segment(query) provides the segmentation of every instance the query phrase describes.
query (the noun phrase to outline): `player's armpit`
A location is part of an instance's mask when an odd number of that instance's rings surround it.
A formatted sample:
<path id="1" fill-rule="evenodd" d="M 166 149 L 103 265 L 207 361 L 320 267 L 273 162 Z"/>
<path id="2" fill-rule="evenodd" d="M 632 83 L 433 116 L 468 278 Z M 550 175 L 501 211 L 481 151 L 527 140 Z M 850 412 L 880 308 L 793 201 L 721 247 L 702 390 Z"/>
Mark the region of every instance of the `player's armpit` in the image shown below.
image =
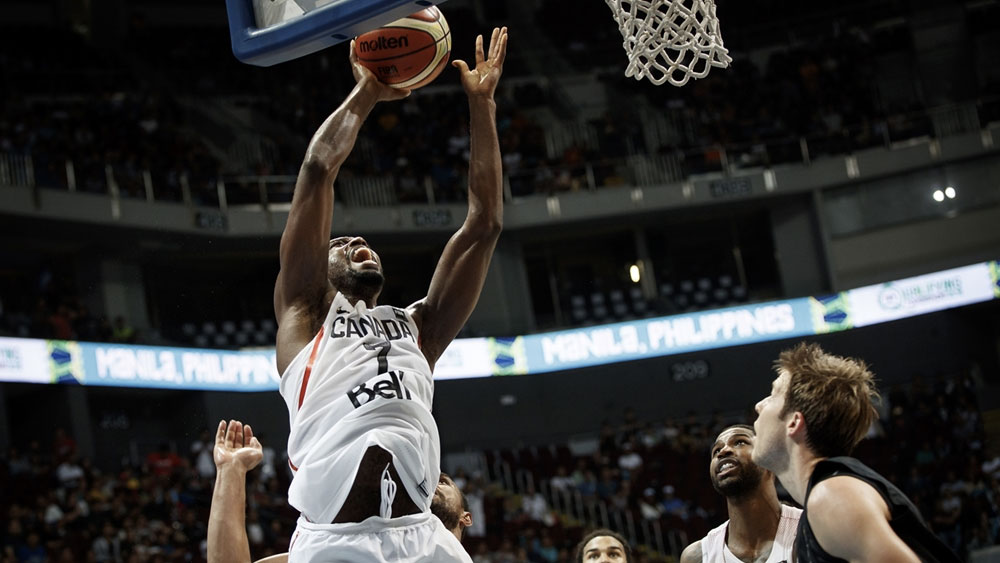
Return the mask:
<path id="1" fill-rule="evenodd" d="M 411 306 L 410 310 L 419 328 L 421 348 L 432 369 L 437 360 L 465 324 L 478 302 L 500 232 L 499 228 L 474 232 L 463 226 L 450 240 L 440 258 L 431 282 L 427 297 Z"/>
<path id="2" fill-rule="evenodd" d="M 872 486 L 857 478 L 846 476 L 839 476 L 824 480 L 814 487 L 807 501 L 807 517 L 814 534 L 821 547 L 830 555 L 853 562 L 919 562 L 919 558 L 894 532 L 889 523 L 890 514 L 887 504 Z"/>

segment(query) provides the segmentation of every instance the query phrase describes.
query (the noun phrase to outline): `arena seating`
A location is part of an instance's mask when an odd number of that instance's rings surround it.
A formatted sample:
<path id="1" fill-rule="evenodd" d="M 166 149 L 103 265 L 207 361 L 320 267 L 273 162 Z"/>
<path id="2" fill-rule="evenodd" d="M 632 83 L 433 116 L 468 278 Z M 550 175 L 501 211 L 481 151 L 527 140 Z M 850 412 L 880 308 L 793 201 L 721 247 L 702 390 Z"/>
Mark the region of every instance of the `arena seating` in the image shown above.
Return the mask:
<path id="1" fill-rule="evenodd" d="M 471 498 L 481 525 L 465 535 L 464 543 L 476 561 L 568 563 L 572 547 L 589 526 L 608 525 L 634 540 L 642 561 L 666 561 L 656 548 L 671 556 L 725 519 L 725 502 L 712 490 L 707 474 L 709 445 L 719 430 L 741 417 L 692 413 L 682 419 L 643 420 L 627 409 L 618 420 L 605 422 L 597 433 L 578 436 L 568 443 L 526 445 L 482 450 L 478 467 L 447 467 Z M 80 459 L 72 433 L 59 428 L 50 440 L 15 445 L 0 460 L 0 501 L 5 531 L 0 542 L 0 556 L 9 561 L 55 560 L 150 561 L 204 561 L 207 516 L 214 474 L 208 433 L 158 444 L 136 444 L 115 471 L 100 471 L 92 459 Z M 965 372 L 928 381 L 915 377 L 909 385 L 884 390 L 888 414 L 862 443 L 855 455 L 900 485 L 936 531 L 958 554 L 996 543 L 1000 517 L 996 501 L 1000 488 L 1000 457 L 987 446 L 975 381 Z M 282 454 L 270 450 L 263 465 L 248 476 L 248 531 L 254 558 L 285 551 L 296 517 L 284 501 L 289 478 Z"/>

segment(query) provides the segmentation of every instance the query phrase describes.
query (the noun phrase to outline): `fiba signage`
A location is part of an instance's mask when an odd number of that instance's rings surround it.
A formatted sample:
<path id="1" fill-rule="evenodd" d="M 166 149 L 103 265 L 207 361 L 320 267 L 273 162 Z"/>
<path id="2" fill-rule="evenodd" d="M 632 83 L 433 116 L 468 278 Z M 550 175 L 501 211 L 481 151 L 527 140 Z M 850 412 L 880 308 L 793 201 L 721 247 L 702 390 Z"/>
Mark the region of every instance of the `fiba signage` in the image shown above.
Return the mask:
<path id="1" fill-rule="evenodd" d="M 23 362 L 20 350 L 16 347 L 2 347 L 0 350 L 0 372 L 5 371 L 21 371 L 23 368 Z"/>
<path id="2" fill-rule="evenodd" d="M 882 290 L 879 296 L 879 305 L 886 310 L 894 310 L 928 301 L 932 301 L 953 298 L 960 298 L 962 294 L 962 279 L 959 275 L 950 278 L 935 280 L 922 284 L 886 283 L 882 286 Z"/>
<path id="3" fill-rule="evenodd" d="M 48 364 L 48 353 L 45 340 L 35 340 L 0 337 L 0 381 L 17 381 L 33 383 L 51 383 L 53 379 Z"/>
<path id="4" fill-rule="evenodd" d="M 988 262 L 897 281 L 854 289 L 846 293 L 854 326 L 863 326 L 993 299 L 994 295 Z"/>

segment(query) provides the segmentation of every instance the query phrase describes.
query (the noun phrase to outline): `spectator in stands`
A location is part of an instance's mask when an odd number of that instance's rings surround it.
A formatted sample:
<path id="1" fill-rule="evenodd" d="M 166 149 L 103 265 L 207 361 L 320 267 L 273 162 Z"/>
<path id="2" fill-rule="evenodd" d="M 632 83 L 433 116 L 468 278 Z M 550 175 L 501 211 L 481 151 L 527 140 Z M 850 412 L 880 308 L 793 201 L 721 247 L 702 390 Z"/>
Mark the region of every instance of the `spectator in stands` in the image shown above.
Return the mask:
<path id="1" fill-rule="evenodd" d="M 176 454 L 170 450 L 170 446 L 166 443 L 161 443 L 157 450 L 147 455 L 146 462 L 153 475 L 161 477 L 165 477 L 169 476 L 177 469 L 183 465 L 183 460 Z"/>
<path id="2" fill-rule="evenodd" d="M 71 315 L 68 307 L 64 304 L 60 304 L 56 309 L 49 317 L 48 321 L 51 327 L 51 332 L 53 339 L 64 340 L 71 340 L 75 337 L 72 328 L 74 320 Z"/>
<path id="3" fill-rule="evenodd" d="M 575 482 L 573 478 L 567 475 L 567 471 L 565 466 L 561 464 L 557 466 L 556 473 L 557 474 L 550 479 L 550 487 L 553 491 L 557 491 L 561 493 L 565 493 L 575 486 Z"/>
<path id="4" fill-rule="evenodd" d="M 120 562 L 123 560 L 122 555 L 122 538 L 116 531 L 111 522 L 105 522 L 102 528 L 101 535 L 96 538 L 91 545 L 91 549 L 94 555 L 95 560 L 99 563 Z"/>
<path id="5" fill-rule="evenodd" d="M 25 542 L 15 548 L 15 552 L 18 562 L 23 563 L 46 563 L 47 559 L 47 553 L 45 547 L 41 543 L 39 534 L 35 532 L 29 532 Z"/>
<path id="6" fill-rule="evenodd" d="M 603 467 L 601 470 L 601 478 L 597 485 L 597 495 L 603 500 L 608 500 L 615 495 L 619 488 L 619 484 L 618 477 L 615 472 L 611 467 Z"/>
<path id="7" fill-rule="evenodd" d="M 115 318 L 113 331 L 112 334 L 112 341 L 122 343 L 135 343 L 137 336 L 137 332 L 126 320 L 123 316 L 120 315 Z"/>
<path id="8" fill-rule="evenodd" d="M 76 489 L 82 485 L 85 474 L 83 469 L 74 457 L 71 457 L 66 459 L 56 467 L 56 476 L 61 487 L 65 490 L 72 490 Z"/>
<path id="9" fill-rule="evenodd" d="M 547 526 L 551 526 L 553 522 L 549 509 L 547 501 L 541 493 L 536 490 L 533 483 L 529 482 L 527 489 L 522 498 L 522 510 L 527 517 L 532 521 L 542 523 Z"/>
<path id="10" fill-rule="evenodd" d="M 579 492 L 585 501 L 591 501 L 597 498 L 598 490 L 598 485 L 596 476 L 593 471 L 588 469 L 582 474 L 584 475 L 583 479 L 577 486 Z"/>
<path id="11" fill-rule="evenodd" d="M 459 467 L 456 471 L 452 478 L 455 484 L 460 490 L 465 491 L 468 484 L 468 478 L 464 468 Z"/>
<path id="12" fill-rule="evenodd" d="M 647 520 L 654 521 L 659 519 L 662 514 L 662 509 L 656 501 L 656 492 L 652 487 L 648 487 L 644 490 L 643 495 L 638 504 L 641 516 Z"/>
<path id="13" fill-rule="evenodd" d="M 215 465 L 213 457 L 211 435 L 208 430 L 203 430 L 200 434 L 198 439 L 192 443 L 191 448 L 192 463 L 201 478 L 212 478 L 215 474 Z"/>
<path id="14" fill-rule="evenodd" d="M 477 545 L 476 552 L 472 556 L 473 563 L 494 563 L 494 560 L 490 554 L 488 546 L 485 542 L 482 542 Z"/>
<path id="15" fill-rule="evenodd" d="M 635 479 L 638 475 L 642 467 L 643 462 L 642 458 L 638 452 L 636 452 L 631 441 L 626 441 L 622 446 L 622 453 L 618 458 L 618 465 L 623 479 Z"/>
<path id="16" fill-rule="evenodd" d="M 466 535 L 473 538 L 481 538 L 486 536 L 487 530 L 484 492 L 482 488 L 480 479 L 469 481 L 464 490 L 467 507 L 472 519 L 472 523 L 466 530 Z"/>
<path id="17" fill-rule="evenodd" d="M 687 504 L 681 499 L 675 496 L 675 488 L 671 485 L 664 485 L 662 489 L 663 498 L 660 504 L 661 513 L 671 514 L 686 520 L 689 516 Z"/>

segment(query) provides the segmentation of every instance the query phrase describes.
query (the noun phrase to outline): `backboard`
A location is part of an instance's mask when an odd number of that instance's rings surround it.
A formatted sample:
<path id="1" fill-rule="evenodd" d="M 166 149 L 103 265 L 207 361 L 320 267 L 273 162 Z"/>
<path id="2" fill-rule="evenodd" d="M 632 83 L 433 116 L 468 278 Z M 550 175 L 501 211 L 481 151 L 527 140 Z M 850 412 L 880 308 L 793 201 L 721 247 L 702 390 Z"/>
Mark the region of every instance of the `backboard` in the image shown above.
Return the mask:
<path id="1" fill-rule="evenodd" d="M 242 62 L 259 66 L 270 66 L 306 55 L 336 44 L 406 16 L 428 6 L 441 3 L 445 0 L 226 0 L 233 54 Z"/>

